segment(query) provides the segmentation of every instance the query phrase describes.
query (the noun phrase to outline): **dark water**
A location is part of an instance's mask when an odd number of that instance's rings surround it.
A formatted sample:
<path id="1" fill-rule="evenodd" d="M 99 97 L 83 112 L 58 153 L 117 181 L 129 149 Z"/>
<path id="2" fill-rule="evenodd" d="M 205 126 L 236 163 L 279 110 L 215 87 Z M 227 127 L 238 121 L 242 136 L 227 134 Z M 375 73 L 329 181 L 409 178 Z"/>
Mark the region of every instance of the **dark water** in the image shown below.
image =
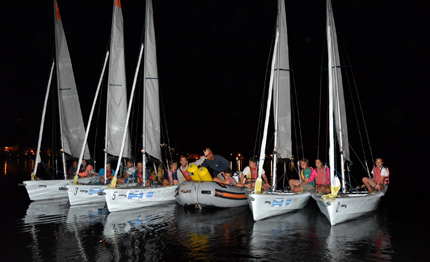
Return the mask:
<path id="1" fill-rule="evenodd" d="M 0 223 L 1 241 L 0 261 L 197 261 L 298 261 L 302 259 L 320 261 L 426 261 L 426 249 L 429 245 L 428 237 L 429 233 L 429 215 L 424 215 L 427 205 L 420 197 L 400 196 L 393 194 L 384 197 L 378 210 L 358 219 L 332 227 L 321 213 L 313 200 L 302 210 L 257 222 L 253 221 L 251 212 L 248 207 L 232 209 L 205 209 L 199 212 L 193 209 L 185 209 L 174 202 L 163 205 L 126 212 L 109 213 L 105 205 L 76 206 L 70 207 L 67 201 L 55 201 L 29 202 L 24 189 L 12 185 L 21 175 L 11 171 L 2 175 L 2 186 Z"/>

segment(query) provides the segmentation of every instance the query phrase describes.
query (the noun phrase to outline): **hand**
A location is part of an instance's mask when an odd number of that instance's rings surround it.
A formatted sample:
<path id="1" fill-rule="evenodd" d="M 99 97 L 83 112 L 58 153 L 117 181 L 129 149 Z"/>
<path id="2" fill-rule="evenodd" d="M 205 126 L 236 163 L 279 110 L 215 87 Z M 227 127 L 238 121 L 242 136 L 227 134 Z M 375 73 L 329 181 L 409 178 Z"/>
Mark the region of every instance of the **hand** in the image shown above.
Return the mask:
<path id="1" fill-rule="evenodd" d="M 207 150 L 203 150 L 205 158 L 206 156 L 207 158 L 207 155 L 212 151 L 208 148 L 205 149 Z"/>

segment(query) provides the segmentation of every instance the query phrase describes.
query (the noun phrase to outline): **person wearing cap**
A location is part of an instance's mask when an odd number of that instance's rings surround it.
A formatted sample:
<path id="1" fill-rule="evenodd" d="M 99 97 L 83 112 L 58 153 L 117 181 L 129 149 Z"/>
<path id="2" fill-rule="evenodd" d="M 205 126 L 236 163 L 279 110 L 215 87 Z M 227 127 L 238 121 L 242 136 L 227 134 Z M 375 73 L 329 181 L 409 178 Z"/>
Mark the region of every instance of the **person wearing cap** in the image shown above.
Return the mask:
<path id="1" fill-rule="evenodd" d="M 206 167 L 211 167 L 213 171 L 212 177 L 215 177 L 220 173 L 224 171 L 224 169 L 231 167 L 229 161 L 222 156 L 220 155 L 214 155 L 210 149 L 206 147 L 206 150 L 203 150 L 206 160 L 205 162 L 201 164 L 201 166 Z"/>

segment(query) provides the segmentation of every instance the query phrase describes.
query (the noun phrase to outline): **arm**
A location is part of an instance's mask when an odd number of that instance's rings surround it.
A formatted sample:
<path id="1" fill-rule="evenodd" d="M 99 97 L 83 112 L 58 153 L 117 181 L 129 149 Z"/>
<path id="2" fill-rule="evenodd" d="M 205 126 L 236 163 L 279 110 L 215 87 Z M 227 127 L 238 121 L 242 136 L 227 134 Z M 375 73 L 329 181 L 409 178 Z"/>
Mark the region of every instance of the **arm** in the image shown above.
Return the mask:
<path id="1" fill-rule="evenodd" d="M 313 169 L 309 178 L 307 182 L 309 183 L 313 182 L 317 175 L 317 173 L 316 169 Z"/>
<path id="2" fill-rule="evenodd" d="M 213 180 L 215 182 L 217 182 L 223 184 L 229 183 L 227 181 L 219 179 L 218 177 L 214 177 Z"/>

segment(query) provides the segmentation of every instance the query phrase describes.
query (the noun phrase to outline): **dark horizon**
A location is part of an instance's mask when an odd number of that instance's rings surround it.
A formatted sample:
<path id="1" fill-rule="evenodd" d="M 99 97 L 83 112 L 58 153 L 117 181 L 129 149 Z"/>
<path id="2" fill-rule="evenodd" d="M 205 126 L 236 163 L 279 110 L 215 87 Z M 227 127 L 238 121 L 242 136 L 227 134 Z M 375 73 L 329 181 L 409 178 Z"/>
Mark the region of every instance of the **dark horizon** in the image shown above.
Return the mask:
<path id="1" fill-rule="evenodd" d="M 260 106 L 263 94 L 277 11 L 276 1 L 233 1 L 226 4 L 219 1 L 154 1 L 154 19 L 161 94 L 171 146 L 183 152 L 201 154 L 204 148 L 209 147 L 217 154 L 240 153 L 247 157 L 254 152 Z M 418 148 L 418 134 L 421 130 L 415 108 L 425 96 L 416 97 L 416 92 L 404 92 L 399 90 L 425 90 L 428 79 L 424 77 L 425 67 L 422 63 L 428 41 L 423 35 L 427 26 L 424 13 L 429 5 L 414 1 L 405 6 L 394 3 L 370 3 L 363 1 L 332 1 L 339 41 L 345 46 L 360 94 L 374 155 L 382 156 L 389 162 L 395 163 L 399 146 L 395 143 L 403 133 L 408 133 L 404 143 Z M 42 108 L 53 51 L 54 31 L 52 2 L 7 2 L 8 15 L 3 17 L 9 26 L 1 29 L 8 38 L 2 41 L 2 60 L 6 62 L 2 71 L 4 105 L 3 116 L 4 121 L 0 146 L 20 145 L 36 147 Z M 312 159 L 316 157 L 319 90 L 326 88 L 325 75 L 325 1 L 286 1 L 287 21 L 293 84 L 297 90 L 305 153 L 305 157 Z M 58 1 L 59 8 L 73 65 L 84 121 L 86 125 L 109 39 L 112 11 L 112 1 Z M 128 89 L 130 93 L 144 21 L 144 1 L 122 0 L 125 34 Z M 44 145 L 51 141 L 51 125 L 47 119 Z M 94 118 L 89 139 L 90 150 L 93 151 L 95 122 Z M 355 121 L 352 112 L 347 112 L 349 121 Z M 103 135 L 98 133 L 98 144 Z M 351 143 L 359 140 L 354 135 Z M 104 116 L 102 106 L 100 116 Z"/>

